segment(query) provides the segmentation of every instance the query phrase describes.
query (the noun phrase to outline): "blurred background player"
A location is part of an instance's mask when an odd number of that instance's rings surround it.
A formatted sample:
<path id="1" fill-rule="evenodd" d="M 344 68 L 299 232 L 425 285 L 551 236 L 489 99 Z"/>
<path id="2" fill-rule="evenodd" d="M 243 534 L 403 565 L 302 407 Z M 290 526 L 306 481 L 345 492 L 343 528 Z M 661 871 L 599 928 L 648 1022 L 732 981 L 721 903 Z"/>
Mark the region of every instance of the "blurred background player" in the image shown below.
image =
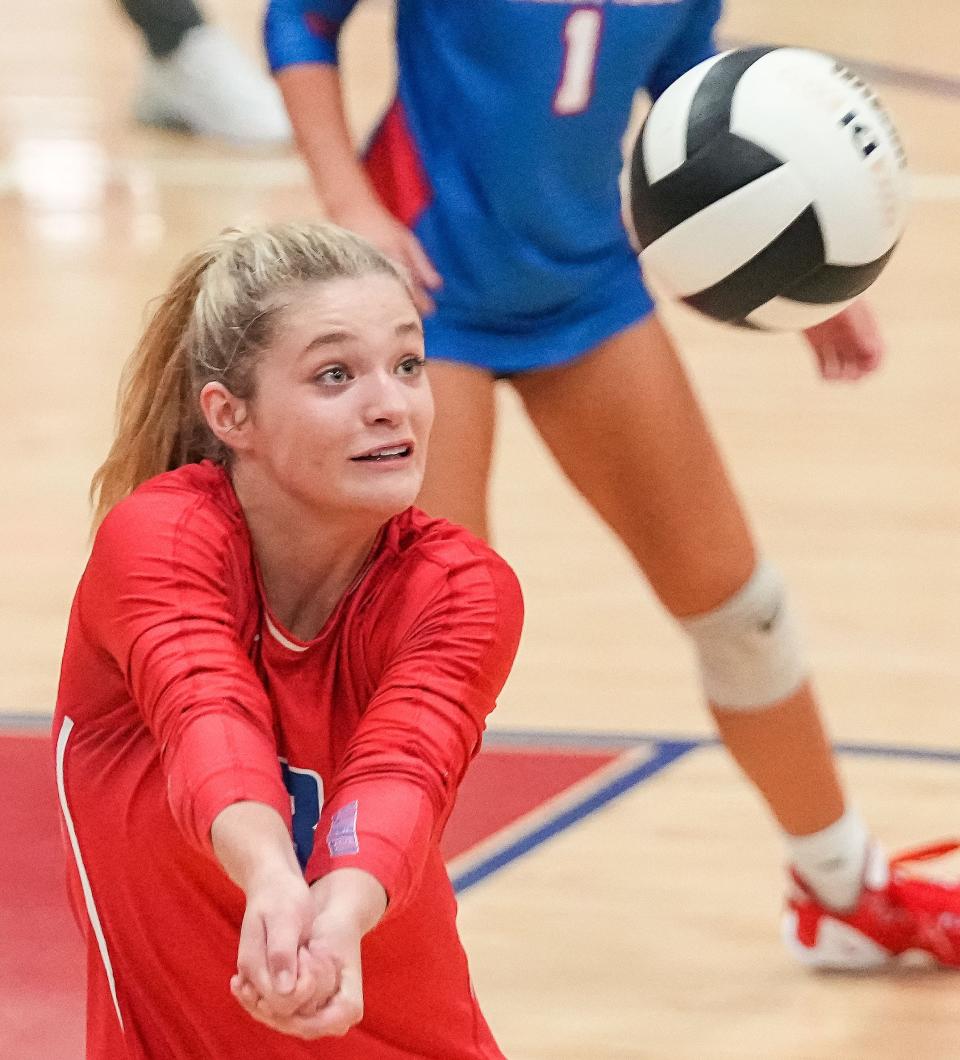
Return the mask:
<path id="1" fill-rule="evenodd" d="M 354 6 L 350 0 L 271 0 L 266 19 L 267 49 L 318 194 L 332 219 L 367 236 L 407 267 L 419 287 L 438 413 L 431 460 L 419 504 L 486 536 L 488 482 L 495 423 L 494 387 L 507 378 L 568 478 L 630 550 L 661 601 L 692 639 L 713 716 L 727 748 L 762 795 L 784 833 L 794 877 L 786 921 L 787 942 L 804 961 L 827 966 L 868 967 L 915 945 L 949 964 L 960 959 L 960 931 L 937 932 L 937 914 L 960 909 L 956 893 L 942 887 L 919 895 L 889 865 L 843 792 L 787 597 L 776 569 L 760 553 L 672 342 L 658 320 L 621 222 L 618 186 L 622 140 L 638 88 L 656 98 L 677 76 L 712 54 L 720 0 L 598 4 L 490 0 L 480 18 L 472 7 L 435 0 L 408 0 L 397 7 L 397 96 L 370 142 L 363 167 L 355 156 L 345 121 L 337 64 L 339 28 Z M 860 303 L 806 333 L 824 379 L 856 380 L 878 367 L 883 346 L 869 311 Z"/>
<path id="2" fill-rule="evenodd" d="M 266 73 L 219 27 L 209 24 L 193 0 L 120 0 L 120 4 L 141 33 L 148 51 L 141 87 L 134 107 L 137 120 L 146 124 L 171 127 L 240 144 L 285 145 L 292 139 L 289 123 L 276 88 Z"/>
<path id="3" fill-rule="evenodd" d="M 72 903 L 87 945 L 87 1052 L 90 1060 L 122 1056 L 328 1058 L 491 1060 L 502 1056 L 478 1008 L 455 922 L 456 901 L 437 845 L 457 790 L 516 653 L 523 609 L 515 577 L 503 561 L 469 533 L 410 508 L 420 488 L 434 407 L 423 361 L 422 327 L 404 277 L 372 246 L 330 225 L 276 225 L 227 233 L 186 259 L 147 327 L 125 378 L 117 436 L 93 483 L 100 526 L 71 611 L 53 731 Z M 345 1035 L 319 1049 L 275 1032 L 306 1038 Z"/>

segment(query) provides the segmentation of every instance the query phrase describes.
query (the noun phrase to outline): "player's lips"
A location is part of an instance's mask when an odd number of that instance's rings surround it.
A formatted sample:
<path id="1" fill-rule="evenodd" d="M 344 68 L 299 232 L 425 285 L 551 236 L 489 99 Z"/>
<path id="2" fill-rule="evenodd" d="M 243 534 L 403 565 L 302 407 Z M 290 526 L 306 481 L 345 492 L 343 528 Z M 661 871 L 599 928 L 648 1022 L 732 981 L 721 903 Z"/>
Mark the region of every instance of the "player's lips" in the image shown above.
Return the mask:
<path id="1" fill-rule="evenodd" d="M 353 462 L 397 462 L 405 460 L 411 456 L 416 444 L 411 440 L 402 440 L 389 445 L 383 445 L 373 448 L 350 458 Z"/>

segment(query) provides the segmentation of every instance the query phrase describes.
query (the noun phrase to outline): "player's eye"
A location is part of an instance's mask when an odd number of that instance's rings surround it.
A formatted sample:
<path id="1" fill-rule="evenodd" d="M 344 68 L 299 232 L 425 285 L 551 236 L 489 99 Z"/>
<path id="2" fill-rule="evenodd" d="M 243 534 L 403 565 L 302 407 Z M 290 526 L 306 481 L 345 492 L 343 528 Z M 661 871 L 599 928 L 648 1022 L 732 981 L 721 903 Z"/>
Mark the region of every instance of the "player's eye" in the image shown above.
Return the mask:
<path id="1" fill-rule="evenodd" d="M 407 377 L 414 377 L 420 373 L 425 364 L 425 357 L 417 355 L 405 358 L 401 361 L 398 367 L 398 374 Z"/>
<path id="2" fill-rule="evenodd" d="M 339 385 L 344 383 L 349 380 L 350 376 L 346 368 L 342 365 L 333 365 L 319 371 L 315 377 L 315 381 L 323 385 Z"/>

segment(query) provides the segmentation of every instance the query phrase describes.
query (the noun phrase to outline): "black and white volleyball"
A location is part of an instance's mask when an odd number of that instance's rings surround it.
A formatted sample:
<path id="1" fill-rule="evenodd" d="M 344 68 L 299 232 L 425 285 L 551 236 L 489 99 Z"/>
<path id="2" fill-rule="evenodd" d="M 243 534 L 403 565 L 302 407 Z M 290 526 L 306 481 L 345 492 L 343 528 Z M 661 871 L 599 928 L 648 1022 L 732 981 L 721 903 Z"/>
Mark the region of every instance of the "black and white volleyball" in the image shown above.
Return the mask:
<path id="1" fill-rule="evenodd" d="M 727 51 L 698 65 L 670 85 L 650 110 L 626 162 L 624 190 L 643 267 L 666 292 L 717 320 L 772 330 L 800 330 L 833 316 L 870 286 L 886 265 L 904 229 L 907 200 L 906 159 L 897 131 L 872 88 L 835 58 L 805 48 L 766 46 Z"/>

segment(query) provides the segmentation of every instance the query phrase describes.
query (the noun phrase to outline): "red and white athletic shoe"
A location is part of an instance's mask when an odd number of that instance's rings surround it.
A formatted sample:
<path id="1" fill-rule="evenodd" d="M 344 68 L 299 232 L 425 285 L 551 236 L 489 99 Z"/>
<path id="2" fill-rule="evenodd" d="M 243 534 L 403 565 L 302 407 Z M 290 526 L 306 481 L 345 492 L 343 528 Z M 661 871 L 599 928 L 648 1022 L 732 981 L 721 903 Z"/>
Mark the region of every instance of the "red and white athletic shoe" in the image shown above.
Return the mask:
<path id="1" fill-rule="evenodd" d="M 831 909 L 820 902 L 796 871 L 792 870 L 792 886 L 783 920 L 783 936 L 788 948 L 803 963 L 818 969 L 861 970 L 880 968 L 908 954 L 924 954 L 936 964 L 960 968 L 960 886 L 913 877 L 902 867 L 907 863 L 936 858 L 960 849 L 960 842 L 948 842 L 908 851 L 891 860 L 886 874 L 879 849 L 874 847 L 868 860 L 863 890 L 855 908 L 844 912 Z"/>

